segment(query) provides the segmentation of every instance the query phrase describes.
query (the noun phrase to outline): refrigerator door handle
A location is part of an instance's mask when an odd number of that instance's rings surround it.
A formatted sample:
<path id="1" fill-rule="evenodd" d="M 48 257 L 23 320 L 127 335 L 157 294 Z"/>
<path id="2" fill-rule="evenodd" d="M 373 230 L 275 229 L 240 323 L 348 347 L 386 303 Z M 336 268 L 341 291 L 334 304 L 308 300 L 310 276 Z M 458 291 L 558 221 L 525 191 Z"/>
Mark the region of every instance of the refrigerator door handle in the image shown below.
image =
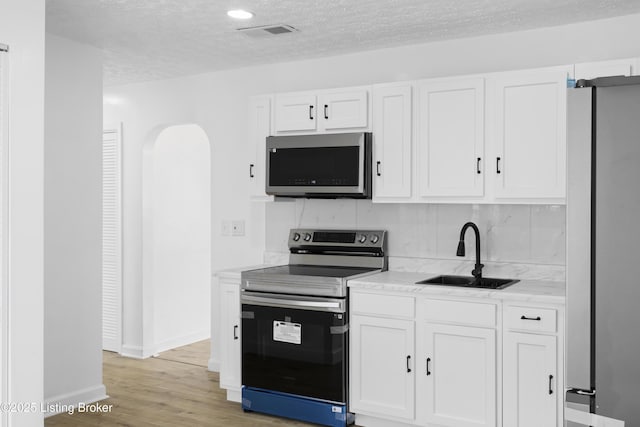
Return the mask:
<path id="1" fill-rule="evenodd" d="M 569 202 L 566 207 L 567 221 L 566 237 L 567 245 L 566 272 L 566 329 L 565 333 L 566 345 L 566 383 L 569 388 L 591 390 L 594 386 L 591 380 L 591 320 L 591 242 L 591 152 L 592 94 L 590 89 L 577 89 L 568 91 L 567 130 L 567 191 Z"/>
<path id="2" fill-rule="evenodd" d="M 588 396 L 595 396 L 596 394 L 595 390 L 593 391 L 589 391 L 572 389 L 571 388 L 570 392 L 573 392 L 579 395 Z"/>

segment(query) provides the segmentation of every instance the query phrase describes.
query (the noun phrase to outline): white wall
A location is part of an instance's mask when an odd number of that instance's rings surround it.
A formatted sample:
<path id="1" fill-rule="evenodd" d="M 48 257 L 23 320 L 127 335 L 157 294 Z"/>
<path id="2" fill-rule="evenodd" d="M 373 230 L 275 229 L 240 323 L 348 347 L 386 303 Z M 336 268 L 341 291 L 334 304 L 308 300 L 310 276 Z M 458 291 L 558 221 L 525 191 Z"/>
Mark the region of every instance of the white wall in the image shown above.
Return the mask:
<path id="1" fill-rule="evenodd" d="M 9 216 L 10 237 L 9 300 L 3 301 L 2 310 L 8 310 L 8 361 L 10 374 L 9 378 L 2 378 L 3 390 L 2 401 L 21 402 L 41 402 L 43 398 L 42 374 L 43 369 L 43 165 L 44 87 L 44 28 L 45 0 L 3 0 L 0 9 L 0 43 L 9 45 L 10 87 L 10 194 L 11 200 Z M 42 425 L 42 415 L 38 412 L 9 413 L 11 425 L 26 427 Z"/>
<path id="2" fill-rule="evenodd" d="M 46 39 L 45 139 L 44 258 L 45 267 L 44 298 L 44 396 L 48 403 L 74 404 L 98 400 L 106 396 L 102 380 L 102 328 L 101 247 L 102 189 L 102 55 L 99 49 L 47 34 Z"/>
<path id="3" fill-rule="evenodd" d="M 143 311 L 152 327 L 149 334 L 145 334 L 145 343 L 143 357 L 172 348 L 208 338 L 210 333 L 210 298 L 211 248 L 210 229 L 211 219 L 210 153 L 208 137 L 198 125 L 171 126 L 162 131 L 154 142 L 145 146 L 143 164 L 143 282 L 144 292 Z"/>
<path id="4" fill-rule="evenodd" d="M 141 219 L 140 196 L 141 168 L 140 155 L 146 135 L 159 125 L 169 123 L 194 122 L 203 127 L 212 142 L 212 191 L 214 203 L 220 202 L 212 212 L 212 269 L 218 269 L 261 262 L 265 239 L 265 208 L 262 203 L 248 203 L 247 162 L 247 102 L 250 95 L 287 91 L 336 87 L 451 75 L 556 65 L 608 59 L 640 56 L 640 14 L 623 17 L 543 29 L 409 46 L 310 60 L 245 68 L 157 82 L 106 88 L 104 93 L 121 104 L 105 105 L 105 121 L 112 122 L 122 121 L 124 125 L 124 184 L 128 191 L 124 201 L 125 239 L 125 304 L 135 309 L 140 306 L 142 277 L 139 227 Z M 143 334 L 138 312 L 125 312 L 124 344 L 138 345 Z M 247 220 L 247 235 L 243 237 L 220 237 L 221 220 L 237 218 Z"/>

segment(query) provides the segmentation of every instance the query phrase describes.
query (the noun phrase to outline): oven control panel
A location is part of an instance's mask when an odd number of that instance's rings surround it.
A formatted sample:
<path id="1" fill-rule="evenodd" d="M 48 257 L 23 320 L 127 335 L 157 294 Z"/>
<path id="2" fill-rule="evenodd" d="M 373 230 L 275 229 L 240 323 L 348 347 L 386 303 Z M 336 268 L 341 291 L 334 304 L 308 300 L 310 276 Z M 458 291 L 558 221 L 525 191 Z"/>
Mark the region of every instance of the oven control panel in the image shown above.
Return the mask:
<path id="1" fill-rule="evenodd" d="M 386 234 L 386 230 L 336 230 L 314 229 L 291 229 L 289 237 L 289 248 L 305 246 L 321 247 L 326 246 L 332 246 L 360 248 L 378 248 L 383 249 L 385 244 Z"/>

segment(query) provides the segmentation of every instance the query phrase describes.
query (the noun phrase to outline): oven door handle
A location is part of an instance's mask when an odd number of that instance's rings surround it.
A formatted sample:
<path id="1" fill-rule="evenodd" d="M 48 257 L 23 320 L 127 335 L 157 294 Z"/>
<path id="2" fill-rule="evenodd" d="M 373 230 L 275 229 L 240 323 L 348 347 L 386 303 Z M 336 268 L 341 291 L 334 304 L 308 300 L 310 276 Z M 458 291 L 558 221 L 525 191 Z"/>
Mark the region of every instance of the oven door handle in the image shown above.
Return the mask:
<path id="1" fill-rule="evenodd" d="M 342 313 L 346 312 L 344 300 L 338 300 L 334 301 L 326 300 L 309 300 L 298 297 L 294 298 L 284 298 L 269 296 L 264 296 L 248 295 L 244 292 L 241 296 L 241 304 L 250 304 L 264 306 L 289 308 Z"/>

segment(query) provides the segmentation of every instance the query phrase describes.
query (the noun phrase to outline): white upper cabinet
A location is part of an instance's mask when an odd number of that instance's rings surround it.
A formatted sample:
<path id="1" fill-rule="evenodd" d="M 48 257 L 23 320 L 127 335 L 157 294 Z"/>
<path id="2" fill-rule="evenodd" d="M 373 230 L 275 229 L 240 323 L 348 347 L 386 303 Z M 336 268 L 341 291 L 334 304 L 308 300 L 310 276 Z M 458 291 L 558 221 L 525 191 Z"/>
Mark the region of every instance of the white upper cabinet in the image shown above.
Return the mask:
<path id="1" fill-rule="evenodd" d="M 411 197 L 412 163 L 412 88 L 410 84 L 392 84 L 373 86 L 373 201 L 391 201 L 406 200 Z"/>
<path id="2" fill-rule="evenodd" d="M 317 120 L 316 95 L 312 93 L 296 94 L 279 94 L 275 96 L 275 132 L 304 131 L 315 131 Z"/>
<path id="3" fill-rule="evenodd" d="M 369 129 L 369 121 L 368 88 L 359 87 L 312 92 L 285 93 L 275 95 L 274 130 L 276 134 L 289 134 L 327 132 L 363 131 Z"/>
<path id="4" fill-rule="evenodd" d="M 249 98 L 249 127 L 248 143 L 249 145 L 249 159 L 248 174 L 251 200 L 270 200 L 273 198 L 265 194 L 265 185 L 266 173 L 265 169 L 266 163 L 266 137 L 270 135 L 270 127 L 271 97 L 267 96 Z"/>
<path id="5" fill-rule="evenodd" d="M 368 124 L 368 91 L 364 89 L 360 90 L 351 90 L 321 94 L 319 105 L 321 107 L 319 123 L 319 130 L 339 130 L 348 129 L 367 128 Z"/>
<path id="6" fill-rule="evenodd" d="M 574 69 L 574 75 L 576 80 L 581 79 L 591 79 L 599 77 L 614 76 L 628 76 L 633 75 L 636 59 L 631 59 L 625 59 L 605 61 L 575 64 Z"/>
<path id="7" fill-rule="evenodd" d="M 419 195 L 420 199 L 466 198 L 481 198 L 484 194 L 484 78 L 456 78 L 426 80 L 418 83 L 418 108 L 416 116 L 418 129 L 417 144 L 417 171 Z"/>
<path id="8" fill-rule="evenodd" d="M 500 73 L 493 75 L 487 79 L 488 85 L 487 113 L 491 115 L 488 139 L 493 149 L 492 153 L 485 163 L 494 180 L 494 198 L 498 201 L 532 202 L 564 202 L 566 176 L 566 110 L 567 76 L 571 74 L 571 67 L 559 67 L 553 69 Z"/>

